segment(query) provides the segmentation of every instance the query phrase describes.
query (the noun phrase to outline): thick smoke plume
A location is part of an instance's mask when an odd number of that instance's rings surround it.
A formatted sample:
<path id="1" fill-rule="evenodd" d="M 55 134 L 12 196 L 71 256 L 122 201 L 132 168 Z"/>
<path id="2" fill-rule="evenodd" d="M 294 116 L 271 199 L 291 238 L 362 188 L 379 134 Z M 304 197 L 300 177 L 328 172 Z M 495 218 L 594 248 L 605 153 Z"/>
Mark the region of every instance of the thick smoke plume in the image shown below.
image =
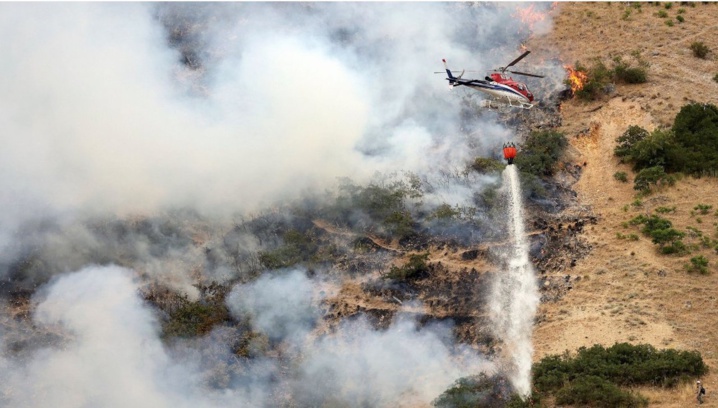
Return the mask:
<path id="1" fill-rule="evenodd" d="M 475 192 L 491 180 L 475 175 L 457 177 L 476 156 L 494 156 L 510 133 L 493 114 L 474 110 L 479 94 L 458 88 L 449 94 L 443 75 L 433 75 L 445 57 L 454 69 L 490 70 L 518 56 L 520 41 L 532 33 L 516 14 L 524 5 L 496 3 L 168 3 L 4 3 L 0 5 L 0 142 L 0 270 L 3 322 L 12 322 L 9 310 L 17 307 L 10 294 L 27 296 L 49 281 L 28 307 L 34 314 L 22 330 L 10 323 L 1 325 L 0 405 L 12 407 L 277 406 L 283 395 L 302 396 L 309 406 L 333 397 L 351 406 L 425 405 L 458 377 L 493 368 L 476 355 L 454 344 L 448 327 L 417 328 L 410 320 L 399 320 L 380 333 L 362 319 L 343 324 L 333 336 L 311 337 L 319 319 L 316 292 L 325 282 L 290 273 L 235 287 L 227 306 L 237 319 L 249 318 L 253 329 L 279 344 L 292 343 L 291 364 L 282 357 L 241 360 L 232 351 L 237 327 L 218 327 L 206 336 L 168 346 L 159 334 L 158 311 L 143 303 L 137 291 L 154 281 L 194 302 L 202 296 L 195 282 L 251 280 L 258 267 L 257 250 L 271 246 L 276 235 L 249 234 L 235 228 L 239 217 L 305 196 L 316 200 L 342 176 L 363 184 L 376 174 L 411 172 L 430 186 L 422 204 L 427 212 L 440 205 L 472 206 Z M 545 62 L 532 70 L 545 73 L 563 69 Z M 549 18 L 534 29 L 549 30 Z M 22 353 L 12 353 L 22 336 Z"/>

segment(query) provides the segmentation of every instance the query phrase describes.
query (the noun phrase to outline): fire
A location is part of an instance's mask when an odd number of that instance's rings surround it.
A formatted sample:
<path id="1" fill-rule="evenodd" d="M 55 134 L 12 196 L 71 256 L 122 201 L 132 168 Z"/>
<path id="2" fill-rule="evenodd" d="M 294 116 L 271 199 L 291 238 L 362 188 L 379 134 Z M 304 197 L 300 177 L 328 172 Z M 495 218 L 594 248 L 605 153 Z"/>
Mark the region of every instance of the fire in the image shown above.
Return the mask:
<path id="1" fill-rule="evenodd" d="M 583 89 L 585 84 L 588 79 L 587 73 L 583 71 L 577 70 L 572 67 L 568 65 L 563 66 L 568 72 L 568 81 L 570 84 L 572 92 L 575 93 L 575 92 Z"/>
<path id="2" fill-rule="evenodd" d="M 515 13 L 511 16 L 517 18 L 523 23 L 527 25 L 531 29 L 533 29 L 534 24 L 541 21 L 545 20 L 549 14 L 545 11 L 536 10 L 535 6 L 536 5 L 532 4 L 527 7 L 517 7 Z"/>

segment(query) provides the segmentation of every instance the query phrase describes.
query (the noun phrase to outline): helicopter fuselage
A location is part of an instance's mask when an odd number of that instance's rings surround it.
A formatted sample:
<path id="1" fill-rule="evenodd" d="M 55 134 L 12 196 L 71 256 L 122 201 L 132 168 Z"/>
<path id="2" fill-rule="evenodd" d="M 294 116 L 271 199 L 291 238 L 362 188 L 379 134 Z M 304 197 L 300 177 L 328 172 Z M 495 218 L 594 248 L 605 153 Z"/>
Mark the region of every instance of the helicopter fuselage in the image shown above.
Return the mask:
<path id="1" fill-rule="evenodd" d="M 468 87 L 488 94 L 499 99 L 505 98 L 520 103 L 531 103 L 533 100 L 533 96 L 525 85 L 521 84 L 510 84 L 493 81 L 477 80 L 470 81 L 460 81 L 453 86 L 463 85 Z"/>

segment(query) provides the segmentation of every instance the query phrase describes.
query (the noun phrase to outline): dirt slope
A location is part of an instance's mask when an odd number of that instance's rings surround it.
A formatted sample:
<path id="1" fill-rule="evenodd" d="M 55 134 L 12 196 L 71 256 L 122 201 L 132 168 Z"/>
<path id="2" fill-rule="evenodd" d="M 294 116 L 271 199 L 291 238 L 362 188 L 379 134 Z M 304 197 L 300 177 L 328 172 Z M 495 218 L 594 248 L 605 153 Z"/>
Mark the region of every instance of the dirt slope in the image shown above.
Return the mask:
<path id="1" fill-rule="evenodd" d="M 647 197 L 637 206 L 630 168 L 619 163 L 613 155 L 615 139 L 631 125 L 639 125 L 649 130 L 672 123 L 676 113 L 689 101 L 718 103 L 718 84 L 712 79 L 718 72 L 715 52 L 705 60 L 694 58 L 689 46 L 692 41 L 701 41 L 718 53 L 718 4 L 673 5 L 671 9 L 647 3 L 641 3 L 641 12 L 625 3 L 560 3 L 555 11 L 555 26 L 550 34 L 530 40 L 527 46 L 538 54 L 571 62 L 578 60 L 587 64 L 591 58 L 599 57 L 610 67 L 611 55 L 620 55 L 630 62 L 636 53 L 649 62 L 648 83 L 639 85 L 617 85 L 616 92 L 600 101 L 588 103 L 571 100 L 562 105 L 562 130 L 570 138 L 575 164 L 585 164 L 581 178 L 574 186 L 581 204 L 589 206 L 599 219 L 598 223 L 587 228 L 584 233 L 594 249 L 570 270 L 553 273 L 581 278 L 563 299 L 541 305 L 539 323 L 534 331 L 535 358 L 595 344 L 611 345 L 616 342 L 649 343 L 659 348 L 669 347 L 700 351 L 713 371 L 704 380 L 708 394 L 705 406 L 718 406 L 718 308 L 718 255 L 711 249 L 699 248 L 689 255 L 680 257 L 659 255 L 650 240 L 642 236 L 636 227 L 624 228 L 623 223 L 639 214 L 651 212 L 658 206 L 676 207 L 675 213 L 665 215 L 684 233 L 689 225 L 711 238 L 718 238 L 718 180 L 685 178 L 673 186 Z M 691 384 L 672 391 L 640 390 L 657 407 L 687 407 L 695 404 Z M 688 274 L 683 267 L 696 254 L 708 257 L 711 275 Z M 713 205 L 713 209 L 707 215 L 695 214 L 694 207 L 699 204 Z M 671 27 L 655 14 L 664 9 L 676 24 Z M 613 174 L 618 171 L 629 173 L 629 184 L 614 180 Z M 617 234 L 638 234 L 638 241 L 617 238 Z M 680 24 L 674 19 L 683 7 L 685 22 Z M 685 243 L 698 243 L 698 238 L 688 236 Z"/>

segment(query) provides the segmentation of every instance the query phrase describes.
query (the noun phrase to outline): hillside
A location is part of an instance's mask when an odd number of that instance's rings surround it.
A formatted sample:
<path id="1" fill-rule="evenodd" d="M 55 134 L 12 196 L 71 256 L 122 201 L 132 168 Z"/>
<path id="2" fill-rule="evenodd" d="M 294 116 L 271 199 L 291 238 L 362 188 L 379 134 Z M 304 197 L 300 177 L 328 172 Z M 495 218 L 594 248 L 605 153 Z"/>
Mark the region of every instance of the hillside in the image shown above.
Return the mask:
<path id="1" fill-rule="evenodd" d="M 639 196 L 633 186 L 634 172 L 613 154 L 617 138 L 633 125 L 651 131 L 669 128 L 684 104 L 718 102 L 718 3 L 348 3 L 240 2 L 236 3 L 0 4 L 0 29 L 5 34 L 0 119 L 0 323 L 0 407 L 136 407 L 429 408 L 531 406 L 537 397 L 547 408 L 578 383 L 595 394 L 641 399 L 617 387 L 628 384 L 679 385 L 671 390 L 645 386 L 637 390 L 653 407 L 691 407 L 695 380 L 685 373 L 705 373 L 698 351 L 712 371 L 702 379 L 708 391 L 706 406 L 718 406 L 718 293 L 718 178 L 678 176 L 676 183 Z M 486 95 L 466 86 L 448 88 L 439 71 L 444 57 L 469 77 L 504 63 L 527 48 L 515 69 L 546 75 L 525 79 L 537 99 L 531 110 L 484 105 Z M 629 342 L 621 349 L 648 362 L 647 375 L 612 383 L 605 378 L 538 375 L 543 357 L 574 354 L 580 347 Z M 620 61 L 647 69 L 645 84 L 603 83 L 594 100 L 584 100 L 564 83 L 568 65 L 591 67 L 597 57 L 609 68 Z M 630 219 L 660 212 L 681 235 L 689 254 L 663 255 Z M 669 364 L 642 353 L 647 345 L 669 350 Z M 501 152 L 507 141 L 519 146 L 514 165 L 506 165 Z M 707 273 L 688 272 L 687 267 L 699 254 L 708 264 Z M 689 46 L 700 40 L 712 51 L 703 59 L 694 57 Z M 539 390 L 545 378 L 558 388 Z M 625 183 L 613 176 L 625 172 Z"/>
<path id="2" fill-rule="evenodd" d="M 582 278 L 561 300 L 542 304 L 534 336 L 536 351 L 534 359 L 596 343 L 610 345 L 616 342 L 639 342 L 661 347 L 699 350 L 714 371 L 703 380 L 709 391 L 708 406 L 718 406 L 714 391 L 718 385 L 718 338 L 714 328 L 718 325 L 717 299 L 718 261 L 715 251 L 705 249 L 695 252 L 709 259 L 711 275 L 688 274 L 683 268 L 691 256 L 660 256 L 651 240 L 642 236 L 635 242 L 617 238 L 617 234 L 638 233 L 636 227 L 623 228 L 622 224 L 639 214 L 651 212 L 658 207 L 677 207 L 669 217 L 681 231 L 691 225 L 711 237 L 716 237 L 716 214 L 692 216 L 693 208 L 703 203 L 718 208 L 718 181 L 714 178 L 686 178 L 641 200 L 643 205 L 633 206 L 637 194 L 630 183 L 621 183 L 612 177 L 616 171 L 632 174 L 630 166 L 620 163 L 613 153 L 616 138 L 633 124 L 649 130 L 670 124 L 681 106 L 690 101 L 715 103 L 718 85 L 712 78 L 718 70 L 715 54 L 707 59 L 694 58 L 688 45 L 693 41 L 703 41 L 712 50 L 718 50 L 718 4 L 674 4 L 668 15 L 675 16 L 677 8 L 685 8 L 685 22 L 670 27 L 654 14 L 663 7 L 643 2 L 640 12 L 626 4 L 608 3 L 562 3 L 558 7 L 553 31 L 544 37 L 532 39 L 527 45 L 538 53 L 558 50 L 562 60 L 570 63 L 600 58 L 609 64 L 611 54 L 628 57 L 637 50 L 650 64 L 647 84 L 617 85 L 615 93 L 594 102 L 571 100 L 561 105 L 562 129 L 569 137 L 575 163 L 585 163 L 581 178 L 574 186 L 581 204 L 589 207 L 599 222 L 583 231 L 593 250 L 573 268 L 553 272 Z M 693 383 L 672 392 L 647 391 L 652 406 L 684 407 L 693 402 Z M 623 18 L 627 10 L 632 11 L 627 19 Z"/>

